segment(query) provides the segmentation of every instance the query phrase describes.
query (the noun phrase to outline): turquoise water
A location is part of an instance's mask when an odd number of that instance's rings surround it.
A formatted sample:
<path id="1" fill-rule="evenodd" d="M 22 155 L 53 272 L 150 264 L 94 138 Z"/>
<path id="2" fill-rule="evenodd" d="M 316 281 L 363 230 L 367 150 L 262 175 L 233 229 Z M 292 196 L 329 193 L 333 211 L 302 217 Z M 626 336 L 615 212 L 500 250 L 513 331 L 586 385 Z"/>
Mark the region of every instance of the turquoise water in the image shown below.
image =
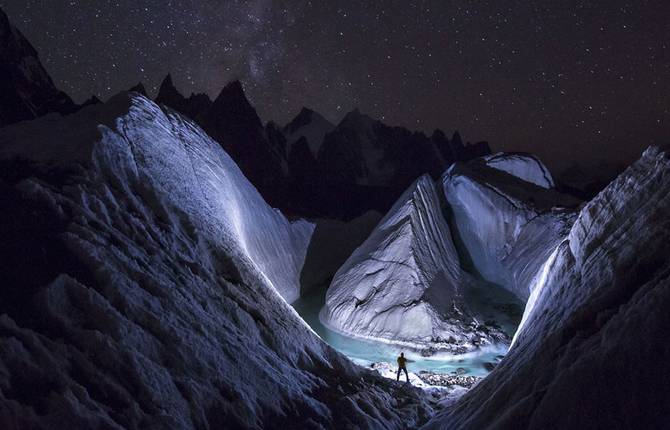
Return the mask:
<path id="1" fill-rule="evenodd" d="M 502 355 L 506 354 L 508 345 L 501 345 L 486 347 L 474 352 L 460 355 L 445 353 L 436 354 L 430 357 L 423 357 L 417 353 L 399 346 L 375 341 L 344 336 L 329 329 L 320 322 L 318 314 L 324 302 L 325 292 L 322 290 L 302 297 L 292 305 L 301 316 L 323 340 L 358 364 L 368 366 L 374 362 L 386 362 L 393 363 L 401 351 L 405 353 L 406 357 L 414 361 L 407 366 L 412 373 L 424 370 L 440 373 L 449 373 L 454 371 L 458 368 L 464 368 L 467 375 L 484 376 L 489 372 L 484 368 L 484 363 L 497 363 Z M 507 313 L 501 313 L 495 306 L 502 303 L 508 306 L 521 306 L 520 302 L 512 298 L 509 293 L 492 289 L 492 293 L 477 301 L 477 306 L 483 309 L 489 309 L 489 313 L 484 314 L 495 320 L 511 337 L 521 317 L 511 316 Z"/>

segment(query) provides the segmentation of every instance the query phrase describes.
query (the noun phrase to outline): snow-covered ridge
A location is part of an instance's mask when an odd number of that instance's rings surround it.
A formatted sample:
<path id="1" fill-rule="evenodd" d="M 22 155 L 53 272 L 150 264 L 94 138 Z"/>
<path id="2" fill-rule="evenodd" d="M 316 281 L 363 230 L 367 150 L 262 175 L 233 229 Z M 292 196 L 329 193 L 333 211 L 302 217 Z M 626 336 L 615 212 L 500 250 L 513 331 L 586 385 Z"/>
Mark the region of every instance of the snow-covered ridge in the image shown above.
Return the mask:
<path id="1" fill-rule="evenodd" d="M 225 151 L 196 126 L 176 113 L 165 113 L 153 102 L 136 94 L 129 99 L 124 94 L 109 102 L 109 106 L 95 106 L 82 115 L 66 119 L 61 136 L 54 140 L 50 130 L 51 120 L 40 120 L 31 126 L 17 127 L 0 138 L 0 153 L 47 162 L 66 163 L 73 150 L 84 163 L 89 155 L 91 161 L 102 169 L 112 163 L 114 170 L 133 173 L 134 179 L 151 182 L 151 186 L 164 192 L 164 197 L 171 205 L 187 212 L 196 229 L 220 246 L 255 268 L 258 276 L 274 288 L 289 302 L 299 298 L 299 276 L 314 226 L 306 221 L 289 222 L 279 211 L 268 206 Z M 107 125 L 99 128 L 103 139 L 94 139 L 90 121 L 106 115 Z M 77 134 L 82 130 L 86 140 L 79 141 Z M 89 129 L 77 127 L 80 122 L 86 122 Z M 115 117 L 126 108 L 127 114 Z"/>
<path id="2" fill-rule="evenodd" d="M 195 125 L 172 112 L 165 112 L 143 97 L 122 95 L 105 105 L 94 105 L 66 118 L 47 117 L 0 130 L 0 161 L 15 168 L 17 175 L 1 171 L 0 192 L 6 205 L 1 212 L 0 266 L 4 279 L 0 295 L 0 418 L 10 428 L 293 428 L 402 428 L 419 426 L 431 413 L 419 389 L 396 389 L 392 383 L 356 366 L 319 340 L 272 287 L 292 280 L 310 224 L 292 224 L 265 205 L 224 152 Z M 259 258 L 276 259 L 264 267 Z"/>
<path id="3" fill-rule="evenodd" d="M 670 394 L 669 376 L 670 346 L 664 340 L 670 327 L 667 311 L 670 307 L 670 240 L 670 153 L 651 147 L 632 165 L 582 209 L 565 240 L 555 246 L 545 264 L 510 352 L 488 377 L 483 380 L 443 415 L 434 419 L 426 428 L 453 429 L 488 428 L 506 429 L 585 428 L 663 428 L 667 423 Z"/>

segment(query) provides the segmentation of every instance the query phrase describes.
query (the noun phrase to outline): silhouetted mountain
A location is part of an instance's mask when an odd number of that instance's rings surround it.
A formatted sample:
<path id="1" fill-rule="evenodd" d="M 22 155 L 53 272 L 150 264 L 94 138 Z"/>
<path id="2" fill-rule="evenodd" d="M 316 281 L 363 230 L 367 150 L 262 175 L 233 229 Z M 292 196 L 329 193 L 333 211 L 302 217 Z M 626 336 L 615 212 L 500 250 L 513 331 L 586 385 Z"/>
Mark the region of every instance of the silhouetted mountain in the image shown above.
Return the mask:
<path id="1" fill-rule="evenodd" d="M 404 190 L 421 175 L 428 173 L 435 179 L 454 161 L 464 161 L 491 153 L 486 142 L 464 145 L 458 131 L 450 141 L 441 130 L 437 130 L 430 136 L 401 127 L 391 127 L 362 113 L 357 109 L 347 114 L 337 126 L 313 110 L 303 107 L 296 117 L 281 129 L 271 121 L 264 127 L 255 109 L 249 102 L 239 81 L 234 81 L 225 86 L 215 101 L 198 103 L 196 97 L 184 98 L 174 86 L 169 74 L 162 83 L 156 100 L 192 118 L 213 138 L 218 141 L 269 203 L 287 213 L 304 216 L 317 216 L 350 219 L 370 210 L 385 212 Z"/>
<path id="2" fill-rule="evenodd" d="M 325 135 L 333 130 L 335 126 L 321 115 L 313 110 L 303 107 L 299 114 L 290 122 L 284 127 L 283 131 L 286 136 L 287 142 L 287 152 L 290 152 L 292 146 L 296 141 L 302 137 L 306 139 L 312 154 L 316 157 L 323 142 Z"/>
<path id="3" fill-rule="evenodd" d="M 58 90 L 42 65 L 34 48 L 28 41 L 10 22 L 6 14 L 0 8 L 0 126 L 6 125 L 35 118 L 53 112 L 64 114 L 76 111 L 79 107 L 63 92 Z"/>
<path id="4" fill-rule="evenodd" d="M 202 93 L 193 93 L 186 99 L 175 87 L 172 80 L 171 74 L 168 74 L 162 82 L 155 100 L 158 104 L 163 104 L 193 119 L 201 115 L 211 107 L 212 102 L 206 94 Z"/>
<path id="5" fill-rule="evenodd" d="M 468 160 L 479 157 L 485 155 L 492 153 L 490 147 L 487 141 L 480 141 L 473 144 L 469 142 L 465 145 L 461 154 L 460 160 Z"/>
<path id="6" fill-rule="evenodd" d="M 457 131 L 451 143 L 439 129 L 429 139 L 424 133 L 411 131 L 402 127 L 390 127 L 355 110 L 346 115 L 339 125 L 331 132 L 326 135 L 318 156 L 320 169 L 326 177 L 334 181 L 377 187 L 391 187 L 403 190 L 413 181 L 426 172 L 436 178 L 454 161 L 465 161 L 491 152 L 486 144 L 464 145 Z"/>
<path id="7" fill-rule="evenodd" d="M 97 96 L 93 95 L 92 96 L 81 104 L 80 107 L 81 108 L 88 107 L 86 106 L 94 105 L 102 103 L 102 102 Z"/>
<path id="8" fill-rule="evenodd" d="M 287 137 L 290 180 L 287 193 L 288 207 L 303 215 L 330 217 L 349 219 L 371 209 L 384 212 L 409 184 L 424 173 L 430 173 L 435 178 L 452 162 L 461 158 L 462 149 L 452 150 L 448 140 L 441 131 L 442 140 L 430 138 L 421 133 L 413 132 L 401 127 L 390 127 L 363 114 L 357 109 L 348 113 L 336 127 L 317 113 L 304 107 L 297 116 L 283 128 Z M 439 144 L 444 145 L 445 154 L 458 153 L 458 156 L 443 157 Z"/>
<path id="9" fill-rule="evenodd" d="M 264 128 L 256 111 L 249 102 L 239 81 L 233 81 L 225 86 L 210 108 L 196 119 L 208 134 L 220 143 L 225 150 L 236 162 L 247 178 L 252 182 L 267 201 L 276 206 L 281 205 L 282 192 L 285 181 L 285 175 L 282 166 L 286 164 L 285 155 L 285 140 L 278 138 L 278 129 L 274 126 L 271 133 L 272 139 L 268 139 L 268 134 Z"/>
<path id="10" fill-rule="evenodd" d="M 282 130 L 276 123 L 269 121 L 265 127 L 265 133 L 269 147 L 275 159 L 280 164 L 283 179 L 289 176 L 289 169 L 287 157 L 288 150 L 287 147 L 287 139 Z"/>
<path id="11" fill-rule="evenodd" d="M 130 88 L 129 91 L 137 92 L 138 93 L 146 97 L 147 95 L 146 89 L 145 88 L 142 82 L 139 82 L 138 84 Z"/>
<path id="12" fill-rule="evenodd" d="M 239 81 L 234 81 L 226 85 L 213 103 L 206 94 L 193 94 L 187 99 L 175 87 L 171 76 L 169 73 L 162 83 L 155 101 L 165 105 L 195 120 L 211 137 L 217 141 L 235 161 L 248 179 L 255 185 L 266 201 L 277 207 L 282 206 L 282 195 L 288 173 L 288 167 L 286 159 L 286 140 L 281 130 L 274 123 L 264 127 L 256 111 L 249 102 Z"/>

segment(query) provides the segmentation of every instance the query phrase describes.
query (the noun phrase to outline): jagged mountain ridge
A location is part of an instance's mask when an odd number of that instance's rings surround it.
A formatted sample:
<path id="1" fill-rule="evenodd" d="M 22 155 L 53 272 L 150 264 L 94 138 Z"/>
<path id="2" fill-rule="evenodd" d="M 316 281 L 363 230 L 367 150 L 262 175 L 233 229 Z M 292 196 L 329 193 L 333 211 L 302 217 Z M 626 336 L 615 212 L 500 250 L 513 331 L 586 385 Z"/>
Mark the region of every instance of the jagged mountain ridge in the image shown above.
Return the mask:
<path id="1" fill-rule="evenodd" d="M 313 110 L 303 107 L 296 117 L 283 127 L 283 132 L 287 140 L 287 154 L 290 156 L 292 149 L 292 145 L 301 138 L 306 139 L 312 155 L 316 158 L 326 135 L 334 129 L 335 125 L 318 113 Z"/>
<path id="2" fill-rule="evenodd" d="M 237 81 L 229 83 L 213 103 L 207 103 L 202 95 L 184 98 L 174 86 L 171 75 L 164 79 L 156 100 L 194 119 L 207 132 L 223 145 L 269 203 L 288 213 L 313 216 L 322 216 L 350 219 L 370 210 L 386 212 L 401 193 L 417 178 L 426 172 L 437 178 L 446 167 L 454 161 L 467 160 L 490 153 L 487 143 L 463 144 L 457 131 L 450 141 L 441 130 L 436 130 L 431 137 L 399 127 L 390 127 L 355 110 L 345 116 L 339 124 L 333 125 L 315 111 L 303 108 L 293 120 L 281 128 L 271 122 L 263 126 L 256 111 L 245 96 L 242 84 Z"/>

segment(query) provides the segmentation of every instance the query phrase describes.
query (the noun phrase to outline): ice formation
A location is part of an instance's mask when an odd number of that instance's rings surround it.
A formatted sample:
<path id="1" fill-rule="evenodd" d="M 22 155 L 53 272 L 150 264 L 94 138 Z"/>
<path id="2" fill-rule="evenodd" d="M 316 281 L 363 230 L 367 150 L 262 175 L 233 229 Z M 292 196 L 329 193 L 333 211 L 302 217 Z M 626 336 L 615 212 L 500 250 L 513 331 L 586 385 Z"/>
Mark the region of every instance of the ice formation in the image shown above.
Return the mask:
<path id="1" fill-rule="evenodd" d="M 368 239 L 356 250 L 335 275 L 326 295 L 326 302 L 321 314 L 322 322 L 337 331 L 356 336 L 412 345 L 416 347 L 435 346 L 450 348 L 467 348 L 489 336 L 477 329 L 477 323 L 463 300 L 463 290 L 473 281 L 461 270 L 457 253 L 452 241 L 448 226 L 443 216 L 434 183 L 427 174 L 411 185 L 377 226 Z"/>
<path id="2" fill-rule="evenodd" d="M 290 296 L 312 227 L 306 222 L 290 223 L 263 202 L 223 150 L 192 123 L 142 97 L 124 95 L 64 118 L 48 117 L 0 129 L 3 210 L 0 216 L 3 285 L 0 298 L 0 422 L 3 428 L 267 428 L 271 427 L 398 428 L 418 425 L 432 413 L 419 390 L 394 387 L 393 383 L 355 366 L 316 337 L 272 287 Z"/>
<path id="3" fill-rule="evenodd" d="M 508 289 L 524 300 L 530 295 L 529 285 L 542 264 L 556 246 L 565 236 L 574 218 L 574 208 L 580 203 L 577 199 L 527 181 L 533 179 L 539 182 L 537 174 L 529 175 L 526 168 L 517 168 L 520 162 L 507 163 L 499 160 L 496 168 L 489 167 L 492 157 L 472 161 L 466 164 L 458 163 L 452 165 L 442 177 L 443 191 L 447 201 L 450 214 L 449 221 L 462 247 L 462 252 L 470 264 L 470 268 L 487 280 Z M 534 158 L 528 157 L 527 164 L 537 165 Z M 506 156 L 499 154 L 494 158 L 505 161 Z M 512 155 L 515 161 L 525 156 Z M 509 171 L 522 176 L 517 177 Z"/>
<path id="4" fill-rule="evenodd" d="M 157 106 L 143 98 L 134 97 L 130 109 L 130 114 L 112 122 L 118 133 L 109 127 L 101 127 L 102 140 L 93 144 L 94 140 L 79 142 L 73 134 L 87 129 L 76 124 L 84 115 L 72 119 L 66 118 L 59 139 L 73 139 L 65 144 L 86 156 L 82 151 L 90 152 L 96 164 L 106 159 L 122 165 L 116 166 L 129 180 L 138 180 L 161 191 L 161 198 L 192 215 L 192 228 L 252 267 L 290 303 L 299 296 L 299 276 L 314 225 L 304 221 L 289 222 L 279 211 L 268 206 L 228 155 L 199 129 L 176 114 L 164 114 Z M 68 149 L 48 141 L 52 136 L 49 130 L 36 130 L 40 125 L 48 127 L 49 121 L 42 121 L 33 127 L 10 129 L 5 136 L 0 153 L 28 158 L 33 157 L 46 158 L 40 161 L 53 161 L 53 157 L 40 148 L 59 152 L 58 157 L 69 157 Z M 124 105 L 124 95 L 113 101 L 109 105 Z M 175 215 L 167 213 L 163 222 L 175 222 Z M 95 112 L 107 112 L 109 107 L 92 107 Z M 27 146 L 22 139 L 31 139 Z M 19 138 L 17 133 L 26 133 Z"/>
<path id="5" fill-rule="evenodd" d="M 581 210 L 567 237 L 554 247 L 534 290 L 513 347 L 492 373 L 443 414 L 436 417 L 426 428 L 447 429 L 494 428 L 498 429 L 595 428 L 661 428 L 667 425 L 670 406 L 670 374 L 667 370 L 670 357 L 670 345 L 665 341 L 670 325 L 667 311 L 670 307 L 670 244 L 668 240 L 670 212 L 670 153 L 651 147 L 631 166 Z"/>
<path id="6" fill-rule="evenodd" d="M 547 189 L 555 187 L 554 181 L 550 172 L 539 159 L 530 154 L 506 153 L 497 153 L 483 157 L 486 160 L 486 164 L 490 167 L 501 170 L 526 181 Z"/>

